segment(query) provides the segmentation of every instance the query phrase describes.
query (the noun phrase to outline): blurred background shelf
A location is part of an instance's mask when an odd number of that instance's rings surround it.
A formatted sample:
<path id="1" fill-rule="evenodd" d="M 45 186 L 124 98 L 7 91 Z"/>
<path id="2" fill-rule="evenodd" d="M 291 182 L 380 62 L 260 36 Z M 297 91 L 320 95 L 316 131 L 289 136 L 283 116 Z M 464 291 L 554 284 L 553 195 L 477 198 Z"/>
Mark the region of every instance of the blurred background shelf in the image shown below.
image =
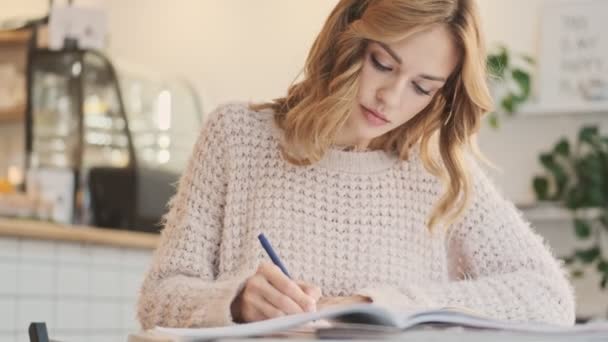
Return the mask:
<path id="1" fill-rule="evenodd" d="M 10 123 L 19 122 L 23 120 L 25 116 L 25 108 L 26 108 L 25 104 L 21 104 L 10 108 L 0 108 L 0 123 Z"/>
<path id="2" fill-rule="evenodd" d="M 0 31 L 0 44 L 4 45 L 13 44 L 17 44 L 21 45 L 27 43 L 31 37 L 31 32 L 27 30 L 15 30 L 13 31 Z"/>

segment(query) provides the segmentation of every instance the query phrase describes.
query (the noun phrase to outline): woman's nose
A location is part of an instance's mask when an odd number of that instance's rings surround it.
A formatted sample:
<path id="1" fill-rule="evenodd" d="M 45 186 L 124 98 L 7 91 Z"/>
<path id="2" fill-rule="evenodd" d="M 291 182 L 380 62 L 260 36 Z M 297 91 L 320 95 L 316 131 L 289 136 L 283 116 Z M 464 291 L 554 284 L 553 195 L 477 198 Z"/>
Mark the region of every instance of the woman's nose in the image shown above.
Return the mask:
<path id="1" fill-rule="evenodd" d="M 399 107 L 401 100 L 402 100 L 406 83 L 406 80 L 398 79 L 393 81 L 386 84 L 379 89 L 376 96 L 378 101 L 386 107 Z"/>

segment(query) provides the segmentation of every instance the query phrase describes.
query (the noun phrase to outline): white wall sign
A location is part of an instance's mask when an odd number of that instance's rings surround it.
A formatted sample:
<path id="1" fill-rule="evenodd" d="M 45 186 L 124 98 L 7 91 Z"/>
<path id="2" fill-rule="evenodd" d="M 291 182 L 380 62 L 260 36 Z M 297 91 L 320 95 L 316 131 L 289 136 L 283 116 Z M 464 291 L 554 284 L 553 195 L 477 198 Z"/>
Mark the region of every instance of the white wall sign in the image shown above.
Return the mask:
<path id="1" fill-rule="evenodd" d="M 542 20 L 539 66 L 539 82 L 538 87 L 539 101 L 545 105 L 556 106 L 564 105 L 570 107 L 579 105 L 583 107 L 590 104 L 608 102 L 608 0 L 587 0 L 570 2 L 551 2 L 544 8 Z"/>
<path id="2" fill-rule="evenodd" d="M 58 50 L 64 47 L 65 38 L 72 38 L 78 41 L 78 48 L 87 49 L 96 49 L 100 50 L 104 48 L 107 29 L 107 20 L 106 13 L 101 9 L 72 6 L 54 6 L 50 12 L 49 29 L 49 49 Z"/>

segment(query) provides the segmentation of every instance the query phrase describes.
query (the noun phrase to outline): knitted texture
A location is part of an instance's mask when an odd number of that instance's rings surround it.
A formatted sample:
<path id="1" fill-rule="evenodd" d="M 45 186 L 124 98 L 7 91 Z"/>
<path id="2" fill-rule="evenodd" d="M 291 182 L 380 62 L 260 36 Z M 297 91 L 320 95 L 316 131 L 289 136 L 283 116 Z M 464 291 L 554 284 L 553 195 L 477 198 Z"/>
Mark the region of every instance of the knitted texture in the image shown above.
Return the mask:
<path id="1" fill-rule="evenodd" d="M 556 259 L 514 206 L 503 198 L 487 175 L 471 158 L 467 158 L 473 191 L 470 205 L 461 219 L 450 227 L 429 232 L 424 223 L 443 191 L 441 183 L 424 168 L 416 146 L 406 162 L 381 151 L 347 152 L 332 147 L 319 162 L 309 166 L 295 166 L 282 159 L 279 147 L 280 131 L 274 124 L 271 113 L 250 111 L 246 104 L 233 103 L 220 106 L 210 115 L 204 126 L 166 215 L 160 243 L 141 289 L 138 305 L 138 317 L 144 329 L 160 326 L 183 327 L 234 325 L 229 306 L 260 262 L 268 259 L 256 238 L 259 233 L 265 233 L 286 265 L 293 278 L 319 285 L 324 296 L 367 295 L 378 305 L 397 310 L 413 310 L 450 306 L 465 307 L 497 319 L 573 324 L 575 310 L 572 290 Z"/>

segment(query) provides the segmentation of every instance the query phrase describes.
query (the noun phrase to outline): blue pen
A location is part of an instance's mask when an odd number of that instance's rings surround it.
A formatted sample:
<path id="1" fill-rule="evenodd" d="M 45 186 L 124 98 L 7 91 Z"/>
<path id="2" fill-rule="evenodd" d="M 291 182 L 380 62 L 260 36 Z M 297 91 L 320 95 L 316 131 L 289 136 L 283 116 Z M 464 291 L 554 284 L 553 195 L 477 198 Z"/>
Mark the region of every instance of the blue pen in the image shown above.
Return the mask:
<path id="1" fill-rule="evenodd" d="M 291 279 L 291 277 L 283 264 L 278 256 L 273 249 L 270 243 L 264 235 L 263 233 L 262 233 L 258 235 L 258 239 L 274 264 L 280 268 L 283 273 Z"/>

